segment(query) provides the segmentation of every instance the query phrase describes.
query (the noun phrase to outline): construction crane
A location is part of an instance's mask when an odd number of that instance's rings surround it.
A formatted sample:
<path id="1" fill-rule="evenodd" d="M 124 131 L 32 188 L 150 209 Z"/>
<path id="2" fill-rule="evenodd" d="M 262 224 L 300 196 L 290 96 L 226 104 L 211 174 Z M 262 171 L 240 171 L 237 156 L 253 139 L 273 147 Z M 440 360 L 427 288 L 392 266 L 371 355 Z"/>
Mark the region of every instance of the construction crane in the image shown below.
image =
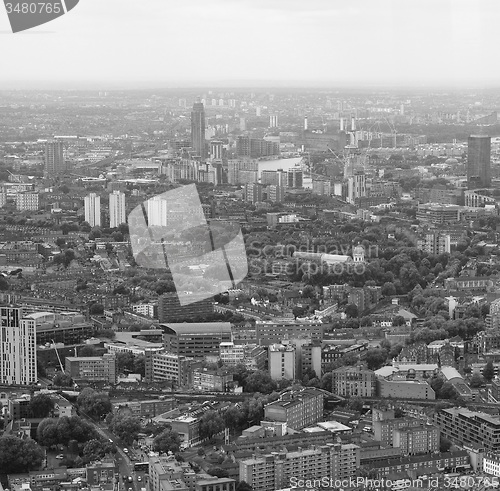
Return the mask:
<path id="1" fill-rule="evenodd" d="M 62 361 L 58 352 L 55 341 L 53 340 L 51 340 L 53 344 L 55 351 L 57 357 L 60 365 L 61 371 L 63 373 L 65 372 L 64 365 L 63 367 Z"/>

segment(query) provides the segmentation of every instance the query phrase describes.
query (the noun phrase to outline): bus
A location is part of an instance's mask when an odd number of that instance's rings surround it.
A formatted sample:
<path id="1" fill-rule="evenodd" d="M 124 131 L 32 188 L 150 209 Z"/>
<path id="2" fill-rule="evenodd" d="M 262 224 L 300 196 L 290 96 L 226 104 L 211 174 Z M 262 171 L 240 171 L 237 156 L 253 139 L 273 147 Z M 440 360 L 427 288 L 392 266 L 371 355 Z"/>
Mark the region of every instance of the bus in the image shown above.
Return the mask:
<path id="1" fill-rule="evenodd" d="M 134 466 L 134 471 L 137 472 L 149 472 L 149 463 L 147 462 L 144 462 L 140 463 L 135 463 Z"/>

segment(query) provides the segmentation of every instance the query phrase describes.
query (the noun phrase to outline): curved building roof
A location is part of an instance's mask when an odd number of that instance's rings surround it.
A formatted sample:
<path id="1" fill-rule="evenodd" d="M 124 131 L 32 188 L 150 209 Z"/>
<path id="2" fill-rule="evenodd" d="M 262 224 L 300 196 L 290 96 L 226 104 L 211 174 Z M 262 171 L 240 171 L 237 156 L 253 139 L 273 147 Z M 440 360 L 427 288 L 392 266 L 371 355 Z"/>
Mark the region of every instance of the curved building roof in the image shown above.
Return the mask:
<path id="1" fill-rule="evenodd" d="M 174 335 L 199 334 L 210 334 L 231 333 L 231 322 L 207 322 L 205 323 L 164 323 L 159 325 L 164 331 L 164 333 Z"/>

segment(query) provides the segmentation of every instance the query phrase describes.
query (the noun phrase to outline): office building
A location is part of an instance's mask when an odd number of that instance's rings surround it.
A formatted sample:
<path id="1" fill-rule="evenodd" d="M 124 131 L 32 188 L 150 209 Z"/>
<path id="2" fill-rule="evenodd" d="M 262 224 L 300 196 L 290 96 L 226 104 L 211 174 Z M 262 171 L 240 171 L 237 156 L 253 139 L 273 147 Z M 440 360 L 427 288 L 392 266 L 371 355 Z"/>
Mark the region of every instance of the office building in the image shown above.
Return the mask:
<path id="1" fill-rule="evenodd" d="M 1 329 L 0 332 L 0 383 L 7 385 L 29 385 L 37 382 L 37 365 L 35 324 L 33 320 L 23 318 L 23 310 L 19 307 L 1 305 L 0 310 Z"/>
<path id="2" fill-rule="evenodd" d="M 491 148 L 491 137 L 483 135 L 473 135 L 468 137 L 467 177 L 469 190 L 481 187 L 491 187 L 491 164 L 490 160 Z"/>
<path id="3" fill-rule="evenodd" d="M 86 195 L 84 202 L 85 206 L 85 221 L 92 227 L 101 227 L 101 217 L 100 196 L 94 193 L 90 193 L 87 197 Z"/>
<path id="4" fill-rule="evenodd" d="M 279 142 L 263 139 L 251 138 L 247 136 L 239 136 L 236 143 L 236 152 L 239 157 L 259 158 L 262 157 L 278 155 L 280 154 L 280 149 Z"/>
<path id="5" fill-rule="evenodd" d="M 447 409 L 443 409 L 435 414 L 435 424 L 441 431 L 442 435 L 451 441 L 460 444 L 475 444 L 483 446 L 489 452 L 500 452 L 500 418 L 482 412 L 472 411 L 468 409 L 459 407 L 454 407 Z"/>
<path id="6" fill-rule="evenodd" d="M 116 228 L 120 225 L 126 223 L 125 193 L 119 191 L 115 191 L 109 195 L 109 208 L 110 224 L 110 228 Z"/>
<path id="7" fill-rule="evenodd" d="M 440 447 L 440 432 L 438 428 L 428 424 L 412 427 L 401 427 L 393 430 L 393 439 L 392 446 L 401 449 L 401 455 L 414 455 L 433 452 L 438 452 Z"/>
<path id="8" fill-rule="evenodd" d="M 275 128 L 279 126 L 278 114 L 271 114 L 269 120 L 269 128 Z"/>
<path id="9" fill-rule="evenodd" d="M 211 140 L 213 141 L 210 141 L 210 155 L 212 160 L 222 160 L 223 145 L 222 141 Z"/>
<path id="10" fill-rule="evenodd" d="M 298 359 L 296 347 L 291 344 L 274 344 L 269 346 L 268 351 L 268 363 L 270 376 L 273 380 L 278 381 L 283 379 L 290 380 L 295 380 L 297 377 L 297 363 Z"/>
<path id="11" fill-rule="evenodd" d="M 196 156 L 200 156 L 201 160 L 205 159 L 205 112 L 203 103 L 198 100 L 194 103 L 191 114 L 191 145 L 194 151 Z"/>
<path id="12" fill-rule="evenodd" d="M 358 366 L 343 366 L 332 371 L 332 392 L 345 397 L 374 397 L 376 394 L 376 378 L 374 372 L 370 370 L 365 370 Z"/>
<path id="13" fill-rule="evenodd" d="M 65 172 L 66 168 L 64 156 L 64 149 L 62 141 L 47 141 L 45 148 L 45 173 L 49 176 L 56 176 L 61 174 Z"/>
<path id="14" fill-rule="evenodd" d="M 168 352 L 164 350 L 160 351 L 153 349 L 145 349 L 145 380 L 148 382 L 157 382 L 170 381 L 180 387 L 186 387 L 191 385 L 191 368 L 194 361 L 193 358 Z"/>
<path id="15" fill-rule="evenodd" d="M 168 352 L 188 357 L 197 358 L 202 358 L 218 352 L 221 342 L 231 342 L 231 324 L 228 322 L 218 322 L 188 323 L 171 323 L 159 324 L 164 332 L 164 342 L 165 348 Z"/>
<path id="16" fill-rule="evenodd" d="M 274 185 L 282 187 L 286 187 L 287 185 L 288 171 L 279 170 L 275 171 L 271 170 L 263 170 L 261 173 L 261 183 L 265 185 Z"/>
<path id="17" fill-rule="evenodd" d="M 65 372 L 74 380 L 83 380 L 95 382 L 101 382 L 116 383 L 117 375 L 116 358 L 114 354 L 105 354 L 101 357 L 97 356 L 93 357 L 66 357 L 65 362 Z"/>
<path id="18" fill-rule="evenodd" d="M 298 430 L 314 424 L 323 419 L 323 405 L 324 395 L 323 391 L 313 388 L 307 388 L 299 391 L 289 391 L 282 394 L 279 400 L 266 405 L 264 409 L 266 413 L 264 417 L 266 421 L 277 421 L 286 423 L 288 427 Z"/>
<path id="19" fill-rule="evenodd" d="M 19 211 L 38 211 L 39 207 L 39 193 L 34 192 L 25 191 L 27 192 L 16 193 L 16 209 Z"/>
<path id="20" fill-rule="evenodd" d="M 178 322 L 187 321 L 212 315 L 214 311 L 214 304 L 212 298 L 204 298 L 204 296 L 197 297 L 196 295 L 192 295 L 193 302 L 187 305 L 181 305 L 177 293 L 169 292 L 160 296 L 158 302 L 158 318 L 161 323 Z"/>
<path id="21" fill-rule="evenodd" d="M 274 491 L 278 489 L 290 488 L 291 484 L 300 480 L 313 480 L 332 479 L 332 481 L 341 481 L 355 476 L 360 464 L 360 447 L 353 444 L 332 444 L 306 449 L 300 448 L 296 451 L 290 452 L 283 450 L 278 452 L 256 456 L 240 461 L 239 479 L 250 485 L 254 491 Z"/>

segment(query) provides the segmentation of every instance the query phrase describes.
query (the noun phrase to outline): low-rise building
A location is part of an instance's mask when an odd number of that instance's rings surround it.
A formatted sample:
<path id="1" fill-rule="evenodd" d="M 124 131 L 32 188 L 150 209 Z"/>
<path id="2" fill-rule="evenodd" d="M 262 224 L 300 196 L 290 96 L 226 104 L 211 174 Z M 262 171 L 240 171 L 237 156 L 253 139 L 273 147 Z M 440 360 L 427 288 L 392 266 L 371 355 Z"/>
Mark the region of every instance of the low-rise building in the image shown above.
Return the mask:
<path id="1" fill-rule="evenodd" d="M 206 368 L 195 368 L 192 373 L 193 381 L 192 385 L 195 390 L 214 392 L 225 392 L 229 391 L 233 384 L 233 374 L 223 370 L 210 370 Z"/>
<path id="2" fill-rule="evenodd" d="M 373 371 L 364 369 L 358 366 L 343 366 L 332 371 L 332 392 L 345 397 L 351 397 L 355 396 L 364 397 L 374 397 L 376 393 L 376 378 Z"/>
<path id="3" fill-rule="evenodd" d="M 116 383 L 117 376 L 116 369 L 116 357 L 112 354 L 105 354 L 101 357 L 66 357 L 65 362 L 65 371 L 74 381 L 81 380 L 98 382 L 97 381 L 112 383 Z"/>

